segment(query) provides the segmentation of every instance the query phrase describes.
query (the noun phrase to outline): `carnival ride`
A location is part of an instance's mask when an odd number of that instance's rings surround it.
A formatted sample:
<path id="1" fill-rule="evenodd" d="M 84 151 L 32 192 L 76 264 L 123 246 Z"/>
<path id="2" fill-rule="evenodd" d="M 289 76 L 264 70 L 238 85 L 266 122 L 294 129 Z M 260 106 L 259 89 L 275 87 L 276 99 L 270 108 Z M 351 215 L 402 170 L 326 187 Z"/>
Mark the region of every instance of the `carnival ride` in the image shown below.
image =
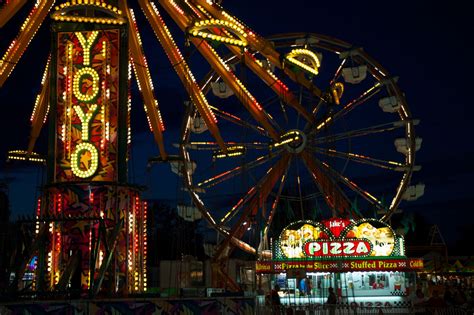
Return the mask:
<path id="1" fill-rule="evenodd" d="M 313 208 L 318 207 L 321 217 L 359 218 L 379 213 L 383 221 L 388 221 L 403 199 L 412 200 L 422 195 L 424 186 L 409 186 L 412 175 L 419 167 L 415 165 L 415 152 L 420 148 L 421 138 L 415 138 L 415 126 L 419 121 L 412 119 L 404 94 L 397 85 L 397 78 L 392 76 L 362 49 L 340 40 L 313 33 L 282 34 L 264 38 L 226 11 L 218 3 L 208 0 L 141 0 L 137 1 L 190 98 L 184 119 L 178 157 L 169 155 L 163 141 L 164 122 L 161 116 L 148 65 L 134 13 L 129 7 L 130 1 L 120 0 L 116 7 L 110 1 L 74 0 L 63 3 L 52 0 L 38 0 L 0 61 L 0 88 L 11 73 L 49 12 L 53 20 L 72 23 L 122 25 L 128 22 L 130 61 L 142 96 L 149 124 L 160 153 L 156 160 L 169 162 L 176 173 L 183 177 L 185 185 L 197 210 L 224 238 L 213 254 L 213 284 L 239 290 L 238 285 L 226 274 L 226 263 L 235 247 L 258 257 L 267 256 L 269 229 L 277 211 L 284 202 L 300 209 L 294 213 L 301 219 L 308 218 Z M 31 135 L 27 150 L 12 152 L 12 158 L 27 159 L 38 156 L 33 153 L 35 142 L 48 115 L 51 71 L 47 60 L 41 88 L 33 109 Z M 4 25 L 27 1 L 7 1 L 0 10 L 0 26 Z M 162 8 L 181 30 L 178 35 L 185 48 L 180 48 L 162 16 Z M 111 11 L 116 18 L 89 15 L 91 6 L 97 11 Z M 204 60 L 208 63 L 207 74 L 198 78 L 192 71 L 193 66 L 202 70 Z M 248 237 L 259 229 L 257 241 Z M 199 53 L 194 55 L 183 53 L 183 49 Z"/>

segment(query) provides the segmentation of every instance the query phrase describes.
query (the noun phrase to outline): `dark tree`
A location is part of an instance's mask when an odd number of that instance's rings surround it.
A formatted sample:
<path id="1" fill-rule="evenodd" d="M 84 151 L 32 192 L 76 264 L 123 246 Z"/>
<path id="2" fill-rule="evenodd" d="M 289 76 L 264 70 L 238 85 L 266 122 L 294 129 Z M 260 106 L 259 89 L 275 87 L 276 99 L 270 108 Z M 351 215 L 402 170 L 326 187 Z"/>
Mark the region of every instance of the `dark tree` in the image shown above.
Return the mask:
<path id="1" fill-rule="evenodd" d="M 149 244 L 148 261 L 150 264 L 155 266 L 159 265 L 159 260 L 173 260 L 180 259 L 187 254 L 195 257 L 200 260 L 204 258 L 203 241 L 203 237 L 199 230 L 199 221 L 192 222 L 186 221 L 179 216 L 176 208 L 162 201 L 153 201 L 150 210 L 150 221 L 148 225 Z"/>

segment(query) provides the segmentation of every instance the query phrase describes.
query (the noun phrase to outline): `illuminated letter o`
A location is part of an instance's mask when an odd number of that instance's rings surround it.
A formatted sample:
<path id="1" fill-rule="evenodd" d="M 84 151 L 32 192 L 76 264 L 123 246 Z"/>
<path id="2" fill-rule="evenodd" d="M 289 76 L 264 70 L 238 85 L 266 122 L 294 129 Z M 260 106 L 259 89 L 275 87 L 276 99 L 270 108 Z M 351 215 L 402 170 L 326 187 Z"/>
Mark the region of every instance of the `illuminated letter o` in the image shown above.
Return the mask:
<path id="1" fill-rule="evenodd" d="M 84 67 L 79 70 L 74 76 L 73 83 L 73 91 L 74 95 L 79 101 L 88 102 L 94 99 L 97 95 L 99 91 L 99 76 L 96 70 L 90 67 Z M 92 93 L 88 95 L 89 94 L 82 94 L 80 86 L 81 86 L 82 78 L 86 75 L 92 76 Z"/>
<path id="2" fill-rule="evenodd" d="M 94 145 L 87 143 L 83 142 L 76 146 L 74 151 L 71 157 L 71 164 L 72 172 L 77 176 L 81 178 L 87 178 L 93 175 L 97 171 L 98 167 L 98 152 Z M 79 166 L 80 160 L 79 158 L 84 151 L 90 152 L 91 156 L 91 162 L 90 167 L 86 170 L 81 170 Z"/>

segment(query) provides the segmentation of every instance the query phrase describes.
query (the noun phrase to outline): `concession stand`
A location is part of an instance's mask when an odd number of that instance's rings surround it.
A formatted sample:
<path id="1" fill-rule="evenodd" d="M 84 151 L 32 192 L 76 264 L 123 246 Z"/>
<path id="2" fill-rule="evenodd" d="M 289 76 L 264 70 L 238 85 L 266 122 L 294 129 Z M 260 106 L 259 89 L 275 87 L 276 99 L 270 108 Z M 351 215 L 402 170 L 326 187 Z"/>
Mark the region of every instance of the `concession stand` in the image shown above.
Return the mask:
<path id="1" fill-rule="evenodd" d="M 328 288 L 333 287 L 338 299 L 338 303 L 356 306 L 405 306 L 410 292 L 415 286 L 415 272 L 423 270 L 423 260 L 405 257 L 404 238 L 396 233 L 387 223 L 374 219 L 364 219 L 356 221 L 335 218 L 319 222 L 309 221 L 298 221 L 291 224 L 283 230 L 277 240 L 272 240 L 272 260 L 257 260 L 256 271 L 259 276 L 268 280 L 272 288 L 277 284 L 280 288 L 279 294 L 283 304 L 325 304 L 328 294 Z"/>

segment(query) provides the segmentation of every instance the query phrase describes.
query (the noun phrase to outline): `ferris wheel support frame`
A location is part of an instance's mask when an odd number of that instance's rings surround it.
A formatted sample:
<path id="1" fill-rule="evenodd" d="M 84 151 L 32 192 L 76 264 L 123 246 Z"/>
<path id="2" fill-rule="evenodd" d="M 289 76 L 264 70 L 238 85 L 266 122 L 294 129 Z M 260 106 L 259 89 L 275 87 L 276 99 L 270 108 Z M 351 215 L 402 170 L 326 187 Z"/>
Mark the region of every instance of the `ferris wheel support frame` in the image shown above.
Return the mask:
<path id="1" fill-rule="evenodd" d="M 232 246 L 231 240 L 234 238 L 241 239 L 251 222 L 247 222 L 256 216 L 259 209 L 265 201 L 273 188 L 286 171 L 290 158 L 290 153 L 283 153 L 281 158 L 266 174 L 258 185 L 258 192 L 247 202 L 248 206 L 242 211 L 242 215 L 234 225 L 225 240 L 220 244 L 213 257 L 212 260 L 215 267 L 214 270 L 219 270 L 219 274 L 225 273 L 225 267 L 228 261 L 230 255 L 235 246 Z M 218 285 L 223 281 L 229 280 L 215 275 L 212 280 L 213 285 Z M 230 285 L 236 290 L 234 283 Z"/>
<path id="2" fill-rule="evenodd" d="M 334 210 L 332 215 L 336 215 L 336 210 L 338 215 L 345 216 L 349 215 L 355 218 L 359 218 L 359 215 L 351 210 L 351 206 L 349 200 L 338 186 L 334 184 L 334 181 L 330 178 L 323 172 L 318 164 L 314 158 L 306 151 L 301 153 L 301 156 L 306 166 L 312 175 L 314 181 L 318 188 L 325 196 L 325 200 L 328 204 Z"/>

